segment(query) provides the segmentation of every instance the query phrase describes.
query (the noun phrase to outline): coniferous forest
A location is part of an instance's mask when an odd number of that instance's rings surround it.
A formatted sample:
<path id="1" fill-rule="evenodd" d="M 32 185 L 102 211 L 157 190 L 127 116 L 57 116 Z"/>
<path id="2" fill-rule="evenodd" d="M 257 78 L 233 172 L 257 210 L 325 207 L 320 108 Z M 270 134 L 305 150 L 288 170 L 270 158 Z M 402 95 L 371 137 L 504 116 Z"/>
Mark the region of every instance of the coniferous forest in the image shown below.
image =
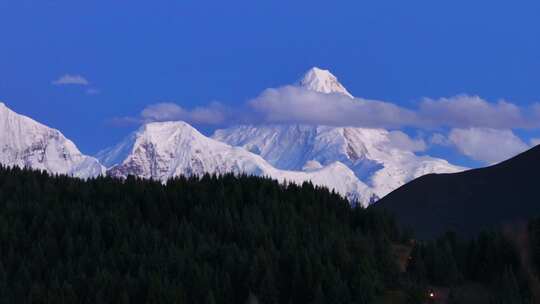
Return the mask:
<path id="1" fill-rule="evenodd" d="M 376 208 L 353 207 L 338 195 L 309 184 L 285 186 L 266 178 L 230 175 L 195 178 L 179 177 L 164 184 L 130 177 L 125 180 L 102 177 L 87 181 L 17 168 L 0 168 L 0 303 L 362 303 L 431 303 L 430 290 L 446 290 L 449 303 L 534 303 L 534 278 L 540 268 L 540 220 L 531 221 L 527 228 L 527 247 L 519 246 L 515 239 L 502 232 L 487 232 L 472 240 L 463 240 L 450 232 L 433 241 L 419 241 L 400 230 L 392 216 Z M 401 267 L 396 248 L 406 248 L 406 267 Z M 524 249 L 529 259 L 523 259 Z"/>
<path id="2" fill-rule="evenodd" d="M 228 175 L 220 177 L 178 178 L 165 184 L 132 178 L 122 181 L 109 178 L 99 178 L 87 181 L 62 176 L 52 177 L 44 173 L 18 169 L 0 169 L 0 301 L 11 303 L 244 303 L 368 303 L 396 281 L 398 272 L 388 247 L 400 237 L 390 216 L 358 208 L 351 208 L 348 202 L 337 195 L 308 184 L 283 186 L 272 180 L 254 177 Z"/>

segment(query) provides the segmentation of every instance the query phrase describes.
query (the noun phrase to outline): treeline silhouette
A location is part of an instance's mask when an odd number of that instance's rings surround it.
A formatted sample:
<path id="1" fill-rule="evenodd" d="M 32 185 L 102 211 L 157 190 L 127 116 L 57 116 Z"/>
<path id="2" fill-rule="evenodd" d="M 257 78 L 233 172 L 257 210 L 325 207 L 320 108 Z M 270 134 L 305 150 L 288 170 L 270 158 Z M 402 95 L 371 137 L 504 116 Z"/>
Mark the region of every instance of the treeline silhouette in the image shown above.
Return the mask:
<path id="1" fill-rule="evenodd" d="M 461 239 L 454 233 L 447 233 L 432 241 L 415 241 L 410 234 L 400 231 L 393 217 L 382 209 L 355 207 L 339 195 L 309 183 L 284 185 L 266 178 L 235 175 L 191 177 L 178 177 L 165 184 L 131 177 L 123 180 L 106 177 L 84 180 L 23 169 L 0 167 L 0 303 L 263 303 L 434 303 L 429 291 L 449 290 L 447 303 L 537 303 L 540 289 L 537 278 L 540 271 L 540 219 L 534 219 L 518 232 L 484 232 L 473 239 Z M 395 248 L 409 248 L 405 270 L 398 263 L 400 257 Z M 387 295 L 401 295 L 395 299 Z"/>
<path id="2" fill-rule="evenodd" d="M 392 244 L 403 238 L 391 216 L 381 211 L 353 207 L 341 196 L 308 183 L 301 185 L 283 185 L 266 178 L 230 175 L 195 178 L 179 177 L 165 184 L 131 177 L 123 180 L 101 177 L 87 181 L 23 169 L 0 167 L 0 303 L 320 303 L 369 303 L 386 290 L 399 283 L 399 271 L 391 250 Z"/>

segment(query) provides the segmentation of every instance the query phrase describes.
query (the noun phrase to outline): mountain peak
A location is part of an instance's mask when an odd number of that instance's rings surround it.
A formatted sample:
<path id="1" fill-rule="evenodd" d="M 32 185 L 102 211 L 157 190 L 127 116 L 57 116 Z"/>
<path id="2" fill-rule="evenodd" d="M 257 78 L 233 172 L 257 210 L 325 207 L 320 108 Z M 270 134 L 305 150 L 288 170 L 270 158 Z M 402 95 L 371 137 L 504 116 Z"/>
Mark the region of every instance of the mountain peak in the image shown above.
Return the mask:
<path id="1" fill-rule="evenodd" d="M 105 168 L 101 166 L 97 160 L 93 158 L 82 154 L 78 149 L 73 142 L 68 139 L 59 131 L 44 125 L 26 116 L 19 114 L 8 108 L 5 104 L 0 102 L 0 142 L 2 146 L 0 153 L 0 163 L 7 166 L 29 167 L 38 170 L 44 170 L 51 173 L 60 174 L 65 174 L 83 178 L 94 177 L 105 173 Z"/>
<path id="2" fill-rule="evenodd" d="M 151 134 L 154 136 L 159 135 L 165 138 L 172 136 L 177 133 L 188 134 L 192 134 L 196 136 L 202 136 L 202 134 L 191 125 L 183 121 L 167 121 L 163 122 L 154 122 L 148 123 L 144 125 L 140 128 L 138 133 L 147 134 Z"/>
<path id="3" fill-rule="evenodd" d="M 184 121 L 167 121 L 163 122 L 150 122 L 143 125 L 136 131 L 131 134 L 118 144 L 98 152 L 96 156 L 105 166 L 110 168 L 114 166 L 119 165 L 132 154 L 135 146 L 150 144 L 163 147 L 174 150 L 175 148 L 183 143 L 188 143 L 188 146 L 204 137 L 200 132 Z"/>
<path id="4" fill-rule="evenodd" d="M 332 74 L 329 70 L 322 69 L 317 67 L 314 67 L 308 70 L 300 81 L 300 86 L 308 90 L 329 94 L 330 93 L 337 93 L 345 95 L 349 97 L 354 98 L 347 90 L 338 80 L 336 76 Z"/>
<path id="5" fill-rule="evenodd" d="M 13 112 L 4 102 L 0 101 L 0 111 L 4 113 L 8 113 Z"/>
<path id="6" fill-rule="evenodd" d="M 183 121 L 166 121 L 162 122 L 151 122 L 147 123 L 142 126 L 142 130 L 155 130 L 180 129 L 184 129 L 195 130 L 192 126 L 187 123 Z"/>

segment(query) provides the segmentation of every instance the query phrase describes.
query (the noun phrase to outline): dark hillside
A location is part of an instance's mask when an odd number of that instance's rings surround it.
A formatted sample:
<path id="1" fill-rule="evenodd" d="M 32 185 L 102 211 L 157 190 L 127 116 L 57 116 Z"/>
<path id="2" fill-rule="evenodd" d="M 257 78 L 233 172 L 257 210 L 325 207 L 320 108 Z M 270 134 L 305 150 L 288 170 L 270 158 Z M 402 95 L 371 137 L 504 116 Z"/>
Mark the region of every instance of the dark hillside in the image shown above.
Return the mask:
<path id="1" fill-rule="evenodd" d="M 516 221 L 526 221 L 531 218 L 540 215 L 540 145 L 511 159 L 490 167 L 478 169 L 452 174 L 432 174 L 421 177 L 399 188 L 382 199 L 376 204 L 375 208 L 384 208 L 394 213 L 400 223 L 415 230 L 416 234 L 421 238 L 432 238 L 450 230 L 466 236 L 477 235 L 482 229 L 493 228 Z"/>

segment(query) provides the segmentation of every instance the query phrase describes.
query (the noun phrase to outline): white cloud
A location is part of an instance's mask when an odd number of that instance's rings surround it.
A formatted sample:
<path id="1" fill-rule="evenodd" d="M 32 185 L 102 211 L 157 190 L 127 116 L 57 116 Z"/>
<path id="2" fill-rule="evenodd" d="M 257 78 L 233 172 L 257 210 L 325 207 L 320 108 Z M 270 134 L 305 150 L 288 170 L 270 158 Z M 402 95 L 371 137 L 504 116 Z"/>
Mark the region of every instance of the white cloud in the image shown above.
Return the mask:
<path id="1" fill-rule="evenodd" d="M 161 121 L 180 120 L 187 115 L 187 111 L 178 105 L 174 103 L 159 103 L 148 106 L 140 113 L 142 120 L 151 121 Z"/>
<path id="2" fill-rule="evenodd" d="M 502 129 L 507 128 L 524 128 L 532 126 L 533 121 L 525 117 L 520 108 L 514 104 L 504 101 L 500 101 L 496 103 L 490 103 L 477 96 L 460 95 L 449 98 L 442 98 L 437 100 L 431 99 L 426 99 L 422 101 L 418 110 L 419 116 L 422 120 L 419 124 L 429 126 L 445 126 L 458 128 L 481 127 Z"/>
<path id="3" fill-rule="evenodd" d="M 411 139 L 408 135 L 403 132 L 399 131 L 391 131 L 389 134 L 389 138 L 391 146 L 398 149 L 402 150 L 406 150 L 414 152 L 425 151 L 427 147 L 426 143 L 421 139 Z"/>
<path id="4" fill-rule="evenodd" d="M 219 103 L 214 102 L 205 107 L 197 107 L 191 110 L 187 110 L 175 103 L 160 103 L 148 106 L 141 113 L 141 117 L 144 122 L 167 121 L 182 120 L 190 123 L 215 125 L 216 124 L 220 124 L 224 122 L 226 117 L 226 108 Z"/>
<path id="5" fill-rule="evenodd" d="M 510 130 L 502 130 L 487 128 L 470 128 L 466 129 L 452 129 L 448 138 L 460 152 L 472 159 L 488 164 L 496 163 L 509 158 L 528 149 L 530 147 L 525 143 Z"/>
<path id="6" fill-rule="evenodd" d="M 450 133 L 447 137 L 441 133 L 433 133 L 429 139 L 429 143 L 448 147 L 453 146 L 463 154 L 475 160 L 489 164 L 501 161 L 526 150 L 530 147 L 510 130 L 515 129 L 540 128 L 540 104 L 524 107 L 505 101 L 489 102 L 477 96 L 461 95 L 448 98 L 432 99 L 425 98 L 415 108 L 405 108 L 389 102 L 368 100 L 357 98 L 352 99 L 338 94 L 323 94 L 292 86 L 286 86 L 275 89 L 267 89 L 259 96 L 249 102 L 250 108 L 260 115 L 260 121 L 267 123 L 297 123 L 337 126 L 377 127 L 389 129 L 397 129 L 408 127 L 431 131 L 450 128 Z M 404 133 L 395 130 L 391 136 L 392 144 L 399 148 L 414 151 L 426 151 L 426 143 L 420 139 L 411 139 Z M 540 138 L 533 143 L 540 143 Z"/>
<path id="7" fill-rule="evenodd" d="M 218 102 L 214 102 L 204 107 L 197 107 L 190 110 L 184 108 L 176 103 L 166 102 L 149 105 L 144 109 L 143 109 L 138 117 L 121 117 L 112 119 L 111 124 L 121 126 L 146 123 L 162 121 L 185 121 L 189 123 L 198 124 L 218 125 L 224 123 L 229 114 L 228 113 L 228 109 Z"/>
<path id="8" fill-rule="evenodd" d="M 530 146 L 513 133 L 511 129 L 530 128 L 540 128 L 540 103 L 525 108 L 506 101 L 489 102 L 477 96 L 462 95 L 446 98 L 422 100 L 417 107 L 407 108 L 388 102 L 349 97 L 337 94 L 325 94 L 307 90 L 296 86 L 266 89 L 256 98 L 249 101 L 247 109 L 243 108 L 232 110 L 218 103 L 212 103 L 207 106 L 187 109 L 175 103 L 159 103 L 148 106 L 136 117 L 117 118 L 112 121 L 118 125 L 158 121 L 181 120 L 195 124 L 222 125 L 234 122 L 241 123 L 292 123 L 394 129 L 409 127 L 427 131 L 431 136 L 427 140 L 429 144 L 454 147 L 463 154 L 475 160 L 489 164 L 501 161 L 527 149 Z M 390 136 L 391 146 L 415 152 L 427 150 L 427 143 L 421 138 L 413 139 L 401 131 L 391 131 Z M 531 144 L 540 144 L 540 139 L 531 139 Z M 448 129 L 452 130 L 447 136 L 440 132 Z"/>
<path id="9" fill-rule="evenodd" d="M 79 75 L 66 74 L 51 82 L 54 85 L 59 85 L 57 86 L 64 85 L 77 85 L 86 86 L 90 84 L 88 80 L 84 77 L 80 75 Z"/>
<path id="10" fill-rule="evenodd" d="M 275 89 L 267 89 L 258 97 L 248 103 L 255 111 L 261 115 L 264 122 L 277 123 L 292 123 L 315 124 L 338 126 L 387 127 L 392 128 L 414 124 L 417 119 L 415 113 L 391 103 L 347 97 L 339 94 L 323 94 L 292 86 L 288 86 Z"/>
<path id="11" fill-rule="evenodd" d="M 279 88 L 266 90 L 259 96 L 249 102 L 250 107 L 260 115 L 263 122 L 276 123 L 294 123 L 317 124 L 336 126 L 380 127 L 385 128 L 399 128 L 405 126 L 423 128 L 436 128 L 440 127 L 461 128 L 479 127 L 501 129 L 526 128 L 535 128 L 540 127 L 540 105 L 534 105 L 529 108 L 521 108 L 514 104 L 504 101 L 493 103 L 487 101 L 477 96 L 461 95 L 449 98 L 433 99 L 423 99 L 417 108 L 408 109 L 389 102 L 362 99 L 357 97 L 353 99 L 337 94 L 323 94 L 292 86 L 287 86 Z"/>
<path id="12" fill-rule="evenodd" d="M 434 145 L 447 146 L 451 146 L 452 144 L 448 138 L 444 135 L 440 133 L 435 133 L 433 134 L 432 134 L 429 140 L 430 143 Z"/>

